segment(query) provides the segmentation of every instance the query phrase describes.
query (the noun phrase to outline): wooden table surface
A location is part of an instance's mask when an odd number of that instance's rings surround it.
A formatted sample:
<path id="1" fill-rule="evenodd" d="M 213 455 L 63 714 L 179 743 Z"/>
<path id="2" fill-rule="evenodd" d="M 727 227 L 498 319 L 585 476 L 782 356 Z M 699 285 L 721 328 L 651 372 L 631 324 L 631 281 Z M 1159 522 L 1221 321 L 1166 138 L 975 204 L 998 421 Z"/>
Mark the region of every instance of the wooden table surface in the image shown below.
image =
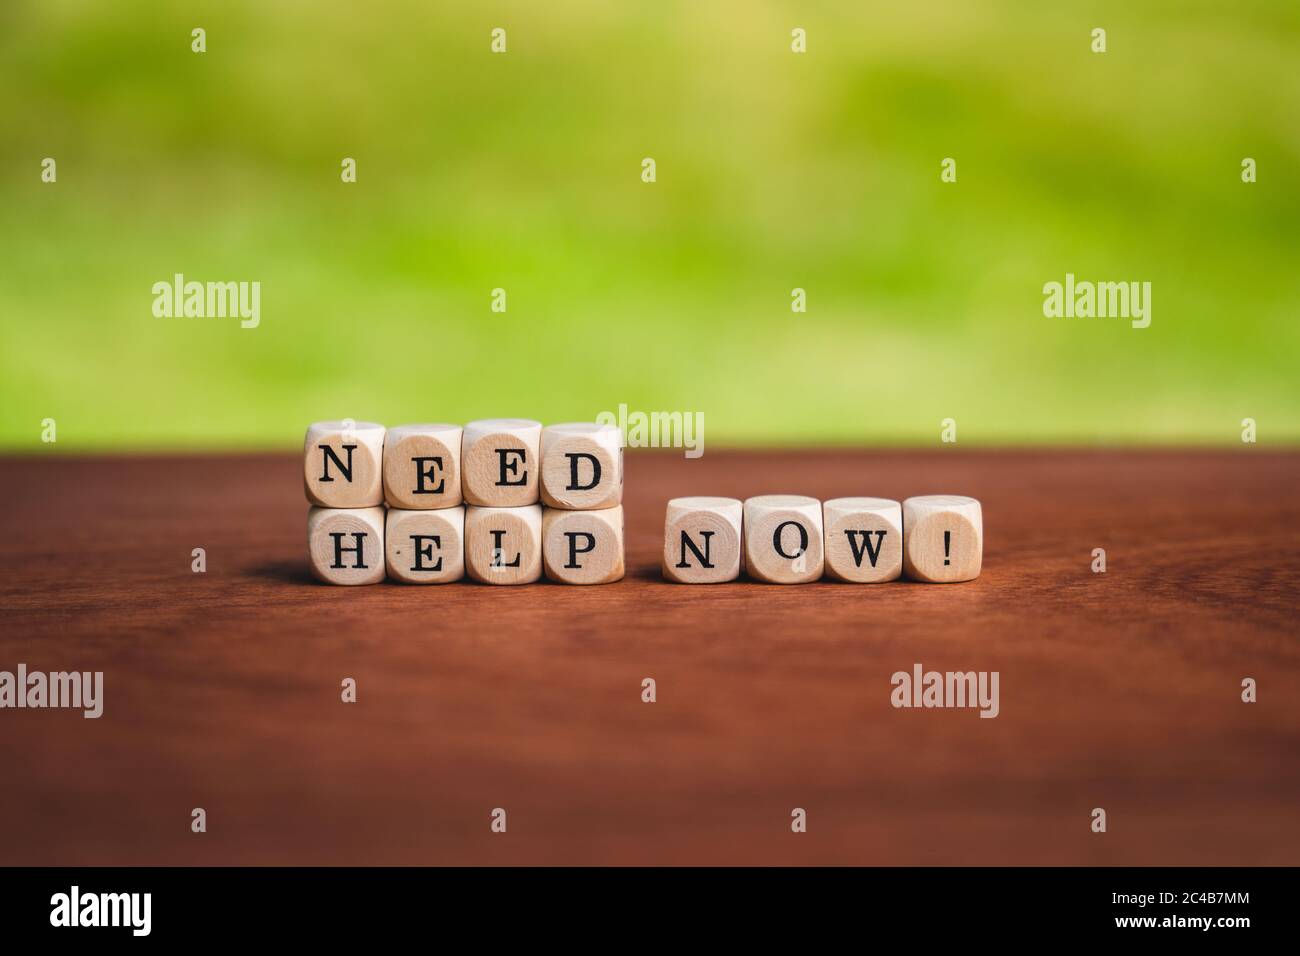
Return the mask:
<path id="1" fill-rule="evenodd" d="M 312 582 L 305 567 L 305 503 L 295 456 L 0 459 L 4 512 L 0 545 L 0 670 L 103 670 L 105 710 L 99 721 L 61 710 L 0 710 L 0 864 L 783 864 L 1300 864 L 1300 662 L 1296 619 L 1300 558 L 1300 455 L 1241 452 L 882 452 L 628 454 L 628 577 L 605 588 L 455 586 L 334 588 Z M 683 494 L 747 495 L 789 491 L 817 496 L 961 493 L 983 500 L 986 546 L 982 578 L 961 585 L 678 586 L 661 581 L 658 568 L 665 500 Z M 973 710 L 892 708 L 890 675 L 918 663 L 935 670 L 998 670 L 1001 715 L 981 720 Z M 1089 831 L 1093 807 L 1108 811 L 1107 833 Z M 1240 701 L 1242 678 L 1258 681 L 1258 703 Z M 358 703 L 339 700 L 344 677 L 357 679 Z M 207 573 L 191 573 L 192 548 L 206 548 Z M 193 807 L 207 810 L 207 833 L 190 832 Z M 808 833 L 790 832 L 794 807 L 807 810 Z M 641 702 L 642 678 L 657 680 L 657 703 Z M 491 812 L 506 809 L 507 833 L 490 833 Z M 1107 573 L 1090 571 L 1097 547 L 1107 550 Z"/>

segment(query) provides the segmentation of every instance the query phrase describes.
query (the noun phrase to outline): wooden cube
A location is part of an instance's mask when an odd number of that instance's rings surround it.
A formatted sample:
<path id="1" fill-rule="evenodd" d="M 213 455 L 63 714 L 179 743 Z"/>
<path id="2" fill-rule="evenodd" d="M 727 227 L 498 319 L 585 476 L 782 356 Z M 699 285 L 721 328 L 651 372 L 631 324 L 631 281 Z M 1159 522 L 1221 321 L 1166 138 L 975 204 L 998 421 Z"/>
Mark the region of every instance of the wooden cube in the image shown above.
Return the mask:
<path id="1" fill-rule="evenodd" d="M 549 508 L 543 510 L 542 532 L 544 569 L 547 578 L 561 583 L 579 585 L 605 584 L 621 580 L 624 575 L 624 520 L 622 506 L 596 510 L 578 511 Z"/>
<path id="2" fill-rule="evenodd" d="M 904 570 L 908 577 L 918 581 L 941 583 L 967 581 L 979 576 L 982 565 L 982 514 L 980 502 L 970 497 L 947 495 L 933 495 L 907 498 L 903 503 L 904 541 Z"/>
<path id="3" fill-rule="evenodd" d="M 384 498 L 390 507 L 406 510 L 425 510 L 455 507 L 462 503 L 460 460 L 463 430 L 460 426 L 444 424 L 398 425 L 387 430 L 384 446 L 383 463 Z"/>
<path id="4" fill-rule="evenodd" d="M 384 509 L 380 507 L 348 509 L 336 509 L 313 506 L 309 509 L 307 524 L 310 565 L 313 575 L 324 582 L 339 585 L 361 585 L 381 582 L 385 577 L 384 534 Z"/>
<path id="5" fill-rule="evenodd" d="M 465 526 L 465 567 L 470 578 L 481 583 L 499 585 L 527 584 L 537 581 L 542 574 L 542 509 L 539 504 L 512 508 L 484 507 L 473 506 L 466 509 Z"/>
<path id="6" fill-rule="evenodd" d="M 312 504 L 324 507 L 352 509 L 375 506 L 383 503 L 382 464 L 385 430 L 381 424 L 345 421 L 314 422 L 307 430 L 304 447 L 304 479 L 307 498 Z"/>
<path id="7" fill-rule="evenodd" d="M 548 426 L 542 430 L 540 443 L 541 465 L 541 501 L 548 507 L 575 510 L 609 509 L 621 505 L 623 486 L 623 453 L 621 431 L 613 425 L 592 423 L 572 423 Z"/>
<path id="8" fill-rule="evenodd" d="M 825 573 L 828 578 L 844 582 L 865 583 L 892 581 L 901 576 L 903 560 L 903 527 L 902 508 L 899 502 L 891 499 L 864 497 L 828 499 L 823 505 Z"/>
<path id="9" fill-rule="evenodd" d="M 688 584 L 708 584 L 735 581 L 740 574 L 742 557 L 742 502 L 733 498 L 698 496 L 670 499 L 666 507 L 662 575 L 670 581 Z"/>
<path id="10" fill-rule="evenodd" d="M 400 582 L 416 584 L 441 584 L 460 580 L 464 575 L 464 540 L 465 508 L 458 506 L 434 510 L 418 510 L 388 509 L 385 530 L 386 567 L 389 577 Z"/>
<path id="11" fill-rule="evenodd" d="M 465 502 L 470 505 L 501 508 L 519 507 L 536 504 L 539 500 L 539 451 L 542 426 L 538 422 L 521 419 L 491 419 L 467 423 L 463 432 L 461 461 L 463 494 Z"/>
<path id="12" fill-rule="evenodd" d="M 781 584 L 795 584 L 815 581 L 821 577 L 824 569 L 824 544 L 822 506 L 818 499 L 797 495 L 767 495 L 748 498 L 744 503 L 744 548 L 747 573 L 758 581 Z"/>

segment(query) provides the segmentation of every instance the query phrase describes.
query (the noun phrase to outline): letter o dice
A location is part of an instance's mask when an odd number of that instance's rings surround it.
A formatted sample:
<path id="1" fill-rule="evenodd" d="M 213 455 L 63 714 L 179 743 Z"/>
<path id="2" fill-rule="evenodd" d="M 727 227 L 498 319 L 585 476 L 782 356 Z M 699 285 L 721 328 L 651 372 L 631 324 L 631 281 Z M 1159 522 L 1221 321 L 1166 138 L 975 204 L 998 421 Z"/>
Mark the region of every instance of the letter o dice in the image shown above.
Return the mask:
<path id="1" fill-rule="evenodd" d="M 740 574 L 742 558 L 742 501 L 732 498 L 700 496 L 674 498 L 667 502 L 661 571 L 666 580 L 687 584 L 709 584 L 735 581 Z"/>
<path id="2" fill-rule="evenodd" d="M 414 584 L 441 584 L 460 580 L 464 575 L 464 536 L 465 510 L 462 506 L 433 510 L 405 510 L 393 508 L 388 509 L 385 530 L 386 567 L 389 577 L 397 581 Z"/>
<path id="3" fill-rule="evenodd" d="M 362 585 L 380 582 L 385 578 L 384 509 L 380 507 L 348 509 L 313 507 L 309 509 L 307 522 L 309 559 L 313 575 L 320 580 L 334 585 Z"/>
<path id="4" fill-rule="evenodd" d="M 470 578 L 483 584 L 504 585 L 528 584 L 540 579 L 542 571 L 542 509 L 539 504 L 513 508 L 467 507 L 465 519 L 465 568 Z"/>
<path id="5" fill-rule="evenodd" d="M 304 479 L 306 495 L 311 504 L 331 508 L 354 509 L 383 504 L 382 461 L 386 429 L 381 425 L 366 422 L 332 421 L 313 423 L 307 430 L 304 447 Z"/>
<path id="6" fill-rule="evenodd" d="M 815 581 L 822 576 L 824 564 L 823 516 L 821 502 L 814 498 L 794 495 L 768 495 L 749 498 L 744 503 L 745 568 L 750 576 L 765 583 L 794 584 Z"/>
<path id="7" fill-rule="evenodd" d="M 466 504 L 485 507 L 512 508 L 533 505 L 539 501 L 539 454 L 542 426 L 538 422 L 522 419 L 490 419 L 467 423 L 463 431 L 461 461 L 463 498 Z"/>
<path id="8" fill-rule="evenodd" d="M 893 581 L 901 575 L 903 563 L 903 527 L 902 506 L 894 499 L 857 497 L 826 500 L 823 505 L 825 557 L 825 573 L 828 578 L 844 582 L 869 583 Z"/>
<path id="9" fill-rule="evenodd" d="M 622 506 L 597 510 L 575 511 L 551 508 L 544 509 L 542 528 L 544 570 L 548 579 L 566 584 L 590 585 L 611 583 L 622 579 L 625 573 L 624 556 L 624 519 Z"/>
<path id="10" fill-rule="evenodd" d="M 620 430 L 611 424 L 572 423 L 548 426 L 542 431 L 540 442 L 541 468 L 541 502 L 549 507 L 573 510 L 611 509 L 621 504 L 623 488 L 623 454 Z"/>
<path id="11" fill-rule="evenodd" d="M 902 504 L 905 534 L 904 551 L 904 571 L 909 578 L 919 581 L 938 583 L 969 581 L 979 576 L 982 565 L 982 509 L 979 501 L 971 497 L 944 495 L 909 497 Z"/>
<path id="12" fill-rule="evenodd" d="M 460 465 L 463 430 L 460 426 L 441 424 L 399 425 L 388 430 L 385 437 L 383 457 L 383 480 L 385 500 L 390 507 L 407 510 L 427 510 L 454 507 L 462 504 L 461 471 Z"/>

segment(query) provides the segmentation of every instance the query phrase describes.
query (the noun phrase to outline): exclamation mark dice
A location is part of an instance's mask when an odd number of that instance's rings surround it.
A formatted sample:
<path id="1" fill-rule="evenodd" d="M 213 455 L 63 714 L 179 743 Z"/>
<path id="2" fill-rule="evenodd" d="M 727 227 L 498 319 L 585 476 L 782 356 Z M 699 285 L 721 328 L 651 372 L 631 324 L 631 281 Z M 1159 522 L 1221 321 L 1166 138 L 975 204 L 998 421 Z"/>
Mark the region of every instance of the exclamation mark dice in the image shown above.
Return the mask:
<path id="1" fill-rule="evenodd" d="M 924 582 L 941 583 L 968 581 L 978 577 L 982 567 L 982 509 L 979 501 L 971 497 L 946 495 L 910 497 L 903 502 L 904 572 L 911 579 Z"/>

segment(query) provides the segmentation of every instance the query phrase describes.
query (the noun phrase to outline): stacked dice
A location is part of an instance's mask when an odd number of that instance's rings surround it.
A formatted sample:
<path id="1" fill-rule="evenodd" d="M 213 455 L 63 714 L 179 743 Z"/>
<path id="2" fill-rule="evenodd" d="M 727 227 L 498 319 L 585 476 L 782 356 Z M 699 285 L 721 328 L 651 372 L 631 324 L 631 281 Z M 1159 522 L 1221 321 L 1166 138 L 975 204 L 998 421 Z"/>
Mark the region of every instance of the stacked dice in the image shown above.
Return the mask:
<path id="1" fill-rule="evenodd" d="M 623 464 L 621 433 L 612 425 L 582 423 L 548 426 L 524 419 L 492 419 L 461 426 L 441 424 L 407 425 L 387 429 L 374 423 L 322 422 L 308 428 L 305 445 L 304 481 L 309 502 L 308 541 L 312 574 L 329 584 L 374 584 L 387 576 L 404 583 L 437 585 L 464 578 L 495 585 L 527 584 L 546 578 L 568 584 L 601 584 L 620 580 L 624 575 Z"/>

